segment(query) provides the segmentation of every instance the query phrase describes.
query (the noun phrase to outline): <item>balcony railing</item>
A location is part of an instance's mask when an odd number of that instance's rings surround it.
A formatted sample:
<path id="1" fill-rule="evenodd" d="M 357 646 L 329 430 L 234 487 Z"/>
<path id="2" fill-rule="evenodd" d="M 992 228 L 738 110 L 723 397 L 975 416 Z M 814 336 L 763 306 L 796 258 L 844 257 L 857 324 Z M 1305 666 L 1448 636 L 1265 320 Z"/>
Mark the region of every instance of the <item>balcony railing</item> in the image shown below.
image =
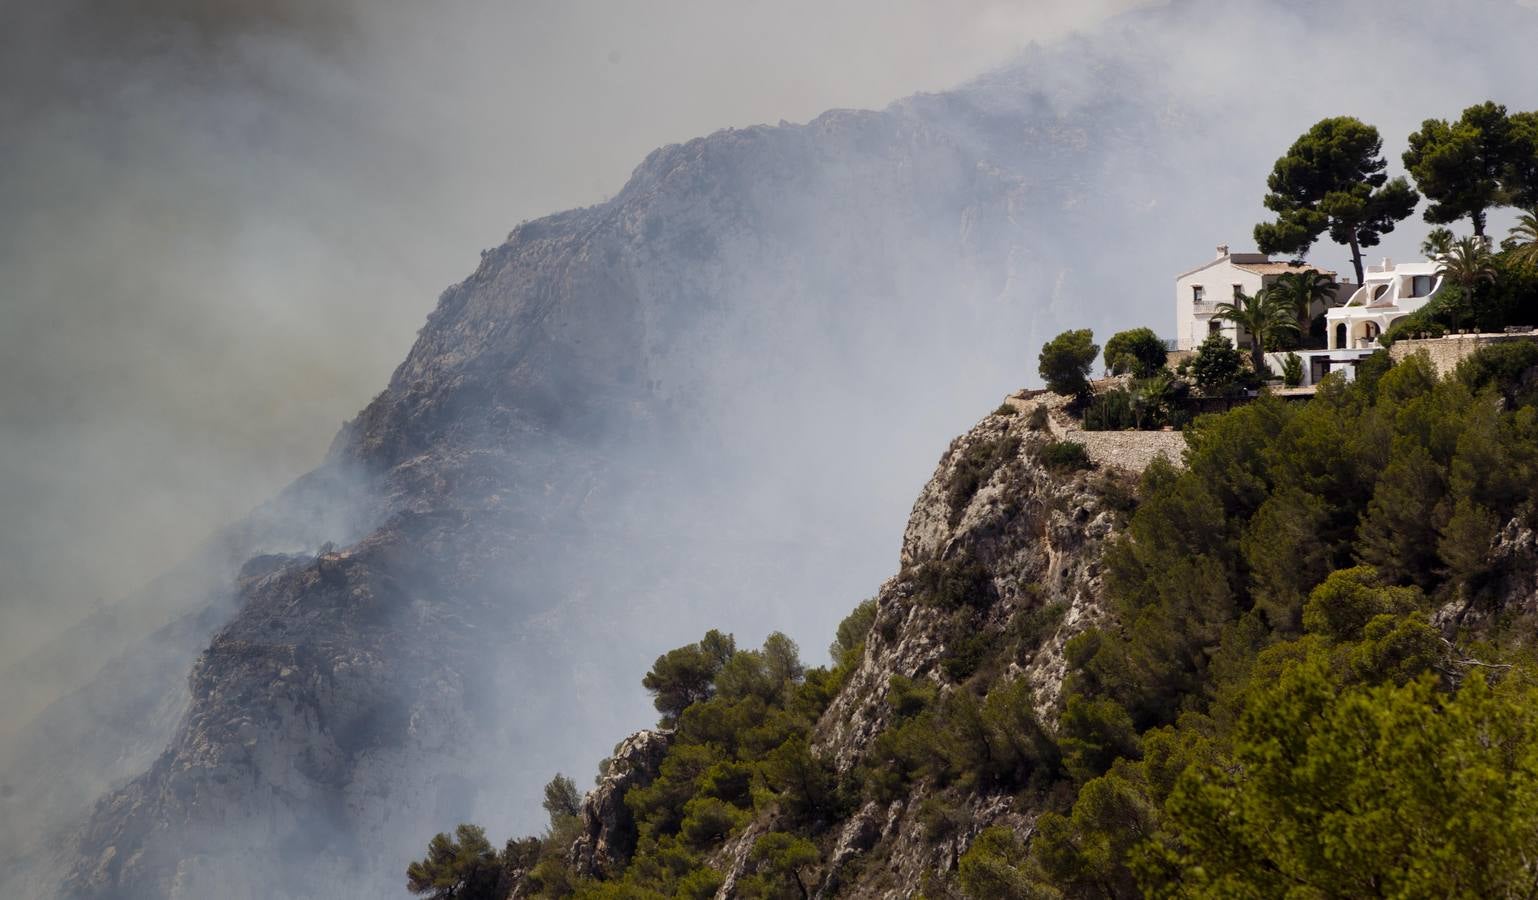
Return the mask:
<path id="1" fill-rule="evenodd" d="M 1211 315 L 1216 314 L 1219 304 L 1215 301 L 1193 301 L 1193 313 L 1196 315 Z"/>

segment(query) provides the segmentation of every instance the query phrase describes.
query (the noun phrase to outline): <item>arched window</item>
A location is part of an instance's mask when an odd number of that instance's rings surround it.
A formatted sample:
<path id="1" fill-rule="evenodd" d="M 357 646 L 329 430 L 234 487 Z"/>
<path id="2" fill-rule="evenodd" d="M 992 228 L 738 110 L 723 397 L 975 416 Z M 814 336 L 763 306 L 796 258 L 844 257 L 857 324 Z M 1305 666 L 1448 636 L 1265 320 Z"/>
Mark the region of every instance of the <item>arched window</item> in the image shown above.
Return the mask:
<path id="1" fill-rule="evenodd" d="M 1347 326 L 1344 322 L 1337 325 L 1335 333 L 1335 344 L 1334 349 L 1341 349 L 1347 347 Z"/>

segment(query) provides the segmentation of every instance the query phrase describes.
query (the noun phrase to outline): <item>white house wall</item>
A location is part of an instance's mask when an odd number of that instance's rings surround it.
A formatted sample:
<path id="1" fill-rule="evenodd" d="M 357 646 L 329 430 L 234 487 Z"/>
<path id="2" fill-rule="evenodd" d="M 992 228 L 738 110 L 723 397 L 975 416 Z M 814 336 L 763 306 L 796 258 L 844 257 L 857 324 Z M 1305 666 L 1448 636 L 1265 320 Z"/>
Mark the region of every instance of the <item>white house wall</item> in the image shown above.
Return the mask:
<path id="1" fill-rule="evenodd" d="M 1176 298 L 1177 347 L 1182 350 L 1192 350 L 1207 337 L 1210 316 L 1205 314 L 1199 316 L 1193 304 L 1193 287 L 1199 285 L 1204 288 L 1204 309 L 1209 309 L 1217 303 L 1232 302 L 1234 285 L 1238 284 L 1247 295 L 1254 296 L 1263 286 L 1262 275 L 1239 268 L 1228 258 L 1222 258 L 1202 269 L 1178 278 L 1176 284 Z M 1238 346 L 1240 342 L 1235 326 L 1225 321 L 1220 330 Z"/>

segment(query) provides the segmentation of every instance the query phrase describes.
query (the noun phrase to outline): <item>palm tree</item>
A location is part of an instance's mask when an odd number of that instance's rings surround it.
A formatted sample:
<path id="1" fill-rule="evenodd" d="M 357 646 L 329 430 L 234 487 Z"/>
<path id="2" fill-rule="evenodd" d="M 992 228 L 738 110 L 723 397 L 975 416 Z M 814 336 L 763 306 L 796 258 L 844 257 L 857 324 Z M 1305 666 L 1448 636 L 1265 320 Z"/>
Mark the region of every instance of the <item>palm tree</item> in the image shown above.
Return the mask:
<path id="1" fill-rule="evenodd" d="M 1317 301 L 1329 306 L 1336 296 L 1337 287 L 1333 278 L 1313 269 L 1300 272 L 1291 272 L 1280 275 L 1265 292 L 1291 308 L 1297 318 L 1297 326 L 1301 337 L 1307 336 L 1312 318 L 1311 314 L 1313 306 Z"/>
<path id="2" fill-rule="evenodd" d="M 1434 260 L 1445 254 L 1450 248 L 1455 238 L 1454 233 L 1446 227 L 1438 227 L 1431 230 L 1423 241 L 1420 248 L 1422 255 L 1429 259 Z"/>
<path id="3" fill-rule="evenodd" d="M 1489 238 L 1473 236 L 1460 238 L 1452 242 L 1448 249 L 1437 257 L 1438 266 L 1436 273 L 1444 279 L 1460 288 L 1462 309 L 1469 315 L 1474 315 L 1475 292 L 1481 283 L 1493 283 L 1497 276 Z"/>
<path id="4" fill-rule="evenodd" d="M 1265 347 L 1281 335 L 1297 331 L 1298 326 L 1288 301 L 1264 288 L 1253 297 L 1241 292 L 1237 293 L 1233 303 L 1219 303 L 1212 318 L 1227 320 L 1249 335 L 1251 360 L 1255 372 L 1259 375 L 1266 371 L 1264 359 Z"/>
<path id="5" fill-rule="evenodd" d="M 1510 240 L 1513 246 L 1510 257 L 1513 262 L 1524 266 L 1538 262 L 1538 211 L 1519 215 L 1517 224 L 1510 229 Z"/>

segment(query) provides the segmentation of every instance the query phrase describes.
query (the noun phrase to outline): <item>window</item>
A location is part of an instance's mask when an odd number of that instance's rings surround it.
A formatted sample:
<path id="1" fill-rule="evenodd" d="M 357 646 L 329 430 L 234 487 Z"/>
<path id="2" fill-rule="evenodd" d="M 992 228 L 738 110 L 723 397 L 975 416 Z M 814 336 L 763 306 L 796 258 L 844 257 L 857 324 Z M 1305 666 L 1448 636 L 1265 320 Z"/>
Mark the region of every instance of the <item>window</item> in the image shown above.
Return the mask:
<path id="1" fill-rule="evenodd" d="M 1194 285 L 1192 288 L 1192 298 L 1194 303 L 1199 303 L 1204 301 L 1204 286 L 1200 285 Z"/>
<path id="2" fill-rule="evenodd" d="M 1412 283 L 1411 297 L 1425 297 L 1430 295 L 1432 289 L 1433 277 L 1430 275 L 1414 275 Z"/>
<path id="3" fill-rule="evenodd" d="M 1233 300 L 1238 301 L 1243 295 L 1243 286 L 1237 283 L 1232 285 L 1233 291 Z"/>
<path id="4" fill-rule="evenodd" d="M 1221 321 L 1217 319 L 1210 320 L 1208 325 L 1209 335 L 1217 334 L 1220 333 L 1222 325 Z"/>

